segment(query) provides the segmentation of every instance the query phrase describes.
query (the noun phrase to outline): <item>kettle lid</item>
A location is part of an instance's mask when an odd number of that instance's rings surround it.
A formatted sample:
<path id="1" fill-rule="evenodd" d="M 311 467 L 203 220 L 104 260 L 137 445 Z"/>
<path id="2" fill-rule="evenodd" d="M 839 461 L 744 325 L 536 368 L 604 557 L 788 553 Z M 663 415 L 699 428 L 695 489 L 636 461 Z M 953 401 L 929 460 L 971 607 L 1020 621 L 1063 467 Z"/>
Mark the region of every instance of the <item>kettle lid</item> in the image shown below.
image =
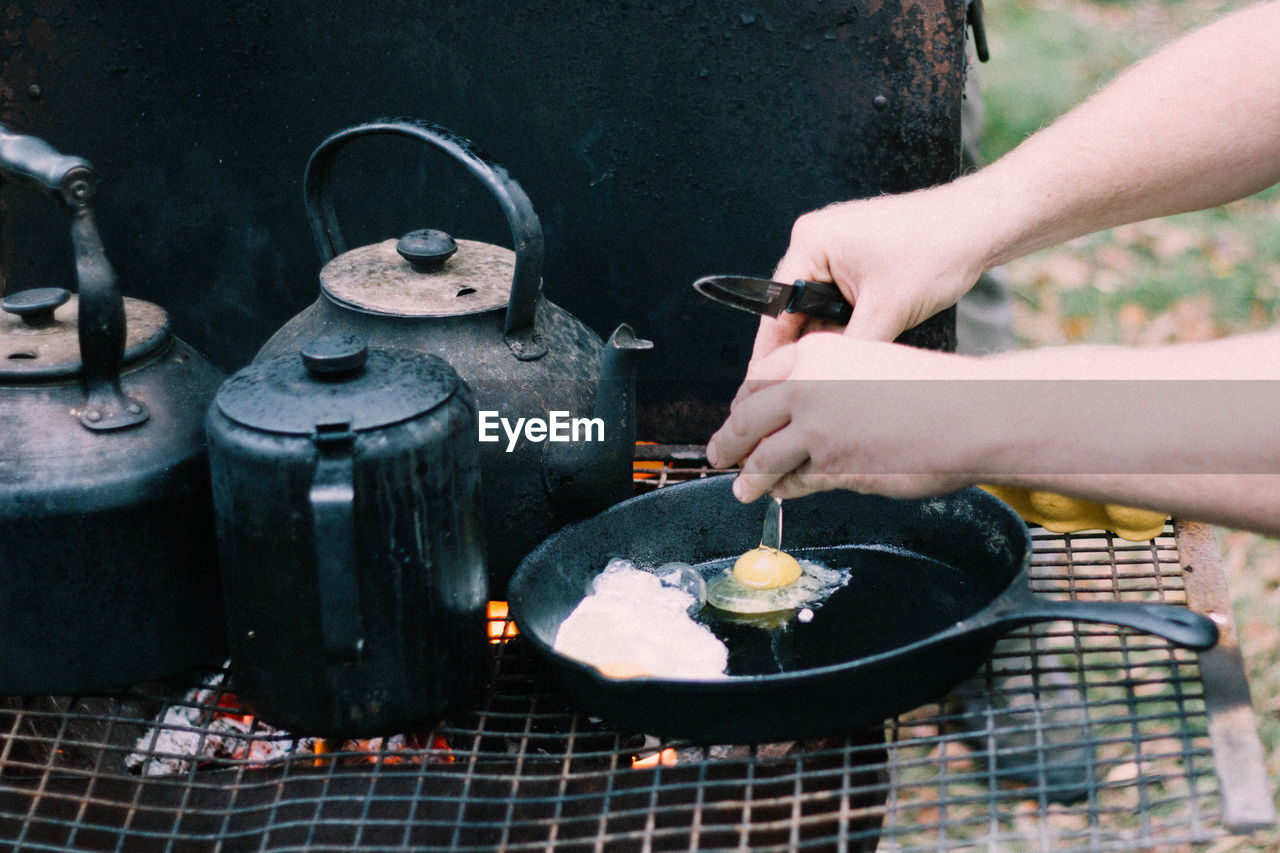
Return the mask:
<path id="1" fill-rule="evenodd" d="M 300 352 L 250 364 L 226 381 L 215 396 L 215 404 L 226 417 L 244 426 L 266 432 L 311 436 L 321 424 L 347 423 L 352 431 L 372 430 L 400 423 L 429 412 L 450 398 L 462 383 L 455 371 L 439 356 L 405 350 L 369 348 L 362 338 L 352 335 L 331 335 L 315 339 Z"/>
<path id="2" fill-rule="evenodd" d="M 405 317 L 442 317 L 478 313 L 508 307 L 516 261 L 516 252 L 504 247 L 473 240 L 454 239 L 442 231 L 421 228 L 397 240 L 392 239 L 346 251 L 326 263 L 319 276 L 324 293 L 339 304 L 364 312 Z"/>
<path id="3" fill-rule="evenodd" d="M 0 381 L 37 381 L 72 378 L 80 375 L 83 369 L 78 330 L 79 299 L 64 288 L 42 287 L 15 292 L 0 301 L 4 313 L 0 317 Z M 137 299 L 123 298 L 126 321 L 124 367 L 134 363 L 161 347 L 169 338 L 169 321 L 167 313 L 157 305 Z"/>

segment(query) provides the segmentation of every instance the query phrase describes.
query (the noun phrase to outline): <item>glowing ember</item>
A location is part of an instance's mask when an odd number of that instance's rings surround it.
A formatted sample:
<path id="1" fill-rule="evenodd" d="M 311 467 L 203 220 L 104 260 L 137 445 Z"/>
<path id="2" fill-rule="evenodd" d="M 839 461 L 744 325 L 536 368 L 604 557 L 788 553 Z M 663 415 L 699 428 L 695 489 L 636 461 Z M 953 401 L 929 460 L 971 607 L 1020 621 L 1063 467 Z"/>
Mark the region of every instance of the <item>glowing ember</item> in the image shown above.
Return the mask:
<path id="1" fill-rule="evenodd" d="M 667 747 L 658 752 L 652 753 L 642 756 L 637 756 L 632 759 L 632 768 L 637 769 L 652 768 L 660 765 L 669 767 L 677 765 L 678 757 L 677 751 L 673 748 Z"/>
<path id="2" fill-rule="evenodd" d="M 633 460 L 633 480 L 646 480 L 657 476 L 666 465 L 665 461 L 657 460 Z M 637 441 L 636 445 L 653 445 L 657 442 Z"/>
<path id="3" fill-rule="evenodd" d="M 188 692 L 181 702 L 168 708 L 159 722 L 137 740 L 134 751 L 124 758 L 127 767 L 149 777 L 187 772 L 193 767 L 229 761 L 256 767 L 310 755 L 314 765 L 366 763 L 452 763 L 455 759 L 447 740 L 441 734 L 401 734 L 385 737 L 344 741 L 313 737 L 297 737 L 263 723 L 242 709 L 235 694 L 222 690 L 224 675 L 217 672 L 201 686 Z"/>
<path id="4" fill-rule="evenodd" d="M 192 766 L 222 759 L 248 761 L 254 765 L 263 765 L 298 753 L 313 751 L 315 739 L 297 739 L 255 721 L 253 717 L 239 708 L 235 695 L 221 690 L 224 674 L 218 673 L 207 680 L 202 687 L 189 691 L 182 702 L 168 708 L 159 723 L 138 739 L 134 751 L 125 758 L 126 766 L 147 776 L 166 775 L 188 771 Z"/>
<path id="5" fill-rule="evenodd" d="M 493 600 L 488 603 L 488 635 L 491 643 L 499 643 L 517 635 L 518 631 L 514 622 L 510 621 L 508 615 L 509 611 L 508 602 Z"/>

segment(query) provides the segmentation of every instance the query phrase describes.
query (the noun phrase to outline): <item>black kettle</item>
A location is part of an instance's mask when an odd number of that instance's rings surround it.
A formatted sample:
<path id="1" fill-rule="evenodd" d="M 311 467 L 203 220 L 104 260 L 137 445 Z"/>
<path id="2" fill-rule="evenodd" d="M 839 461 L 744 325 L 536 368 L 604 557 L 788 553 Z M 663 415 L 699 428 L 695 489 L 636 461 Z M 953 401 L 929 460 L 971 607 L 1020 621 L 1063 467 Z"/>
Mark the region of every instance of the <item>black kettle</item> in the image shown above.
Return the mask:
<path id="1" fill-rule="evenodd" d="M 635 436 L 634 356 L 652 346 L 623 323 L 604 343 L 592 330 L 542 296 L 544 245 L 542 227 L 524 191 L 505 170 L 482 157 L 469 142 L 440 127 L 411 119 L 383 119 L 341 130 L 322 142 L 308 161 L 304 183 L 306 210 L 322 261 L 319 299 L 276 333 L 258 353 L 259 360 L 295 351 L 317 334 L 350 333 L 364 337 L 373 345 L 396 346 L 441 355 L 472 388 L 482 418 L 477 435 L 485 492 L 488 555 L 493 593 L 501 596 L 509 577 L 525 554 L 565 522 L 588 516 L 630 495 Z M 351 140 L 372 135 L 404 136 L 431 145 L 461 162 L 496 198 L 511 227 L 514 250 L 426 229 L 347 251 L 330 198 L 330 178 L 335 157 Z"/>
<path id="2" fill-rule="evenodd" d="M 95 183 L 91 166 L 81 158 L 61 155 L 42 140 L 0 129 L 0 174 L 6 182 L 48 193 L 69 209 L 79 293 L 56 288 L 33 288 L 5 296 L 0 324 L 0 576 L 0 694 L 63 694 L 125 686 L 221 659 L 224 637 L 203 426 L 204 411 L 224 376 L 170 331 L 166 313 L 154 304 L 122 298 L 91 214 Z"/>
<path id="3" fill-rule="evenodd" d="M 487 581 L 482 543 L 475 407 L 464 381 L 438 356 L 369 347 L 355 336 L 325 336 L 312 341 L 301 352 L 256 362 L 229 378 L 217 394 L 206 419 L 234 681 L 246 704 L 271 723 L 292 732 L 342 736 L 386 734 L 433 722 L 450 704 L 465 698 L 480 684 L 487 667 Z"/>

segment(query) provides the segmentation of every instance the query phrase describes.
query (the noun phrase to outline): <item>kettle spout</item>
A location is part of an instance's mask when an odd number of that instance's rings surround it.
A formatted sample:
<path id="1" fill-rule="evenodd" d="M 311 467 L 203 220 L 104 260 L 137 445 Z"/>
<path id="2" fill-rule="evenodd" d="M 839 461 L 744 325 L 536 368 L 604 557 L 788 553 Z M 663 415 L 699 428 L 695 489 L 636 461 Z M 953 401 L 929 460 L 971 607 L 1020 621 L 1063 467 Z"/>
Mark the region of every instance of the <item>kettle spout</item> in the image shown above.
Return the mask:
<path id="1" fill-rule="evenodd" d="M 549 445 L 544 461 L 544 479 L 549 494 L 558 507 L 579 516 L 596 512 L 631 495 L 631 474 L 636 435 L 635 369 L 639 354 L 654 347 L 651 341 L 639 338 L 628 324 L 623 323 L 616 328 L 604 345 L 595 395 L 593 416 L 604 424 L 604 440 L 566 444 Z"/>
<path id="2" fill-rule="evenodd" d="M 626 479 L 629 488 L 631 467 L 634 454 L 636 435 L 636 419 L 635 378 L 638 355 L 653 348 L 652 341 L 639 338 L 628 324 L 623 323 L 616 328 L 604 346 L 594 404 L 594 417 L 602 419 L 606 425 L 616 425 L 613 436 L 607 436 L 607 441 L 596 444 L 605 452 L 625 457 Z"/>

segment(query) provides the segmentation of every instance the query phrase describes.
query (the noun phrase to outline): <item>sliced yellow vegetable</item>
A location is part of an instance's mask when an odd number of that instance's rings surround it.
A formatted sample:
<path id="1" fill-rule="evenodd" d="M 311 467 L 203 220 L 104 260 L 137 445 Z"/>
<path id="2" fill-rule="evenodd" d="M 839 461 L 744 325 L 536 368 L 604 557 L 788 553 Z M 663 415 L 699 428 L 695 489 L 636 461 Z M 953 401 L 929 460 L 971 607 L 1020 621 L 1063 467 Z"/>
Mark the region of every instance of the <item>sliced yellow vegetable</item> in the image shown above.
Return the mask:
<path id="1" fill-rule="evenodd" d="M 1047 492 L 1006 486 L 982 485 L 980 487 L 1007 503 L 1026 521 L 1040 525 L 1051 532 L 1063 533 L 1094 529 L 1112 531 L 1122 538 L 1132 541 L 1147 541 L 1163 532 L 1167 517 L 1167 513 L 1112 504 L 1104 504 Z"/>

